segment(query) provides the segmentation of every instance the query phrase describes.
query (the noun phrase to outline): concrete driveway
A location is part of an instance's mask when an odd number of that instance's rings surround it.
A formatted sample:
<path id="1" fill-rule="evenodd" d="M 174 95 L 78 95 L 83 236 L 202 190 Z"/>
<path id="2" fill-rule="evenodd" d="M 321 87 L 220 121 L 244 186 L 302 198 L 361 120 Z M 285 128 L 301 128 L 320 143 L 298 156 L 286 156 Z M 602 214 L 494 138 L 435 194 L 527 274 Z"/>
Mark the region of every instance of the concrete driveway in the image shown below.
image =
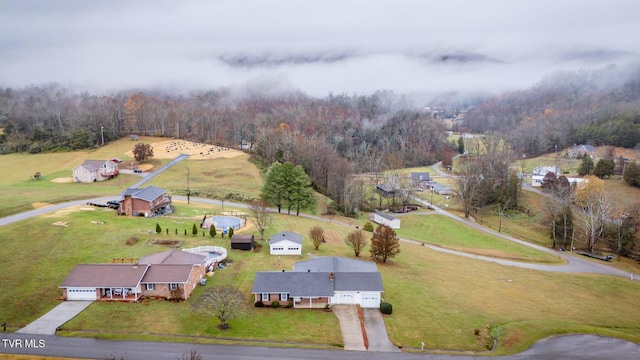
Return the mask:
<path id="1" fill-rule="evenodd" d="M 18 333 L 44 335 L 55 335 L 56 329 L 76 316 L 89 306 L 94 301 L 64 301 L 44 315 L 23 328 L 16 331 Z"/>
<path id="2" fill-rule="evenodd" d="M 333 305 L 330 307 L 340 322 L 340 327 L 342 332 L 345 350 L 360 351 L 367 351 L 365 347 L 363 334 L 356 305 Z M 388 336 L 382 315 L 378 309 L 362 309 L 363 313 L 365 329 L 369 345 L 368 351 L 382 352 L 400 352 L 400 350 L 389 341 Z"/>
<path id="3" fill-rule="evenodd" d="M 362 308 L 365 326 L 365 330 L 367 334 L 369 345 L 368 351 L 387 352 L 400 352 L 400 349 L 395 346 L 389 341 L 388 336 L 382 314 L 378 308 Z"/>

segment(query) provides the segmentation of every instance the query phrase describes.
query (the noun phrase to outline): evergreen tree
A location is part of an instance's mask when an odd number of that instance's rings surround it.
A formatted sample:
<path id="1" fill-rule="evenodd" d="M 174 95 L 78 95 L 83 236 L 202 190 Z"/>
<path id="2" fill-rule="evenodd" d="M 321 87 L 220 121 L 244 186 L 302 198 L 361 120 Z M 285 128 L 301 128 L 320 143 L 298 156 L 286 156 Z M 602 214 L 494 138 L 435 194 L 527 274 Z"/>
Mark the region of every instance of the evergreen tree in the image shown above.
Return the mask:
<path id="1" fill-rule="evenodd" d="M 579 176 L 583 176 L 591 174 L 594 168 L 594 164 L 593 161 L 589 155 L 585 155 L 582 160 L 581 165 L 578 171 Z"/>
<path id="2" fill-rule="evenodd" d="M 156 223 L 156 228 L 155 230 L 157 234 L 160 234 L 161 232 L 162 231 L 160 226 L 159 223 Z"/>
<path id="3" fill-rule="evenodd" d="M 216 230 L 215 225 L 212 224 L 210 227 L 209 232 L 210 236 L 213 238 L 215 237 L 217 233 L 216 234 Z"/>
<path id="4" fill-rule="evenodd" d="M 640 187 L 640 167 L 634 160 L 633 162 L 626 164 L 623 176 L 625 181 L 626 182 L 630 185 Z"/>
<path id="5" fill-rule="evenodd" d="M 231 227 L 229 227 L 228 230 L 228 237 L 231 239 L 233 237 L 234 233 L 234 229 Z"/>
<path id="6" fill-rule="evenodd" d="M 197 224 L 193 224 L 192 229 L 192 233 L 194 236 L 198 234 L 198 229 L 196 225 Z"/>
<path id="7" fill-rule="evenodd" d="M 610 158 L 611 159 L 601 159 L 597 162 L 593 171 L 593 174 L 598 177 L 601 178 L 607 177 L 608 178 L 613 174 L 615 167 L 615 163 L 614 159 Z"/>
<path id="8" fill-rule="evenodd" d="M 309 210 L 314 209 L 317 203 L 312 189 L 310 180 L 301 166 L 295 166 L 289 162 L 283 163 L 275 162 L 269 167 L 261 193 L 262 198 L 277 207 L 280 213 L 283 206 L 287 208 L 287 211 L 290 215 L 292 208 L 296 210 L 296 214 L 299 215 L 300 210 Z"/>
<path id="9" fill-rule="evenodd" d="M 458 153 L 460 154 L 464 154 L 465 150 L 464 138 L 461 135 L 458 139 Z"/>

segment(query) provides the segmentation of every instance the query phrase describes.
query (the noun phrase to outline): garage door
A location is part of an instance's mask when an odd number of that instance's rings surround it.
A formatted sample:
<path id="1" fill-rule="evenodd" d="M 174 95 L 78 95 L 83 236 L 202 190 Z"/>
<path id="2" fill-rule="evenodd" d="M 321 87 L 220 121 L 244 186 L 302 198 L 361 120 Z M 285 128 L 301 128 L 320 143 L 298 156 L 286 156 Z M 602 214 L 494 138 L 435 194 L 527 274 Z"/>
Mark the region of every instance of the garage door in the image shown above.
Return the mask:
<path id="1" fill-rule="evenodd" d="M 96 288 L 67 288 L 67 300 L 96 300 Z"/>
<path id="2" fill-rule="evenodd" d="M 341 293 L 339 297 L 339 304 L 355 304 L 355 298 L 353 294 L 351 293 Z"/>
<path id="3" fill-rule="evenodd" d="M 360 306 L 363 308 L 378 308 L 380 305 L 380 294 L 378 293 L 361 293 L 361 302 Z"/>

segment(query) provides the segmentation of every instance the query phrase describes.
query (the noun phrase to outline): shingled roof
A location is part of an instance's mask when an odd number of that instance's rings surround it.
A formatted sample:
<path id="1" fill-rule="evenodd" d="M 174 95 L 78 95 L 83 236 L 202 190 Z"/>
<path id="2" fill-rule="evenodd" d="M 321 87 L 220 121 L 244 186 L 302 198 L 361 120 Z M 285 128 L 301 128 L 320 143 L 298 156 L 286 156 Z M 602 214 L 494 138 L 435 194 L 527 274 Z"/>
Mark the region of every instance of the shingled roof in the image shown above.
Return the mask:
<path id="1" fill-rule="evenodd" d="M 302 235 L 288 231 L 285 231 L 274 235 L 270 238 L 270 244 L 274 244 L 281 241 L 288 240 L 302 245 L 303 239 Z"/>
<path id="2" fill-rule="evenodd" d="M 149 186 L 143 189 L 137 188 L 128 188 L 123 192 L 123 196 L 130 196 L 133 198 L 138 198 L 146 201 L 151 202 L 155 200 L 167 192 L 165 190 L 154 186 Z"/>
<path id="3" fill-rule="evenodd" d="M 149 265 L 115 264 L 80 264 L 75 266 L 62 283 L 60 287 L 93 287 L 97 288 L 116 287 L 137 287 L 145 274 L 149 268 Z"/>
<path id="4" fill-rule="evenodd" d="M 140 264 L 151 264 L 155 265 L 158 264 L 181 265 L 199 265 L 205 260 L 206 256 L 204 255 L 174 249 L 167 251 L 163 252 L 149 255 L 142 257 L 139 261 Z"/>

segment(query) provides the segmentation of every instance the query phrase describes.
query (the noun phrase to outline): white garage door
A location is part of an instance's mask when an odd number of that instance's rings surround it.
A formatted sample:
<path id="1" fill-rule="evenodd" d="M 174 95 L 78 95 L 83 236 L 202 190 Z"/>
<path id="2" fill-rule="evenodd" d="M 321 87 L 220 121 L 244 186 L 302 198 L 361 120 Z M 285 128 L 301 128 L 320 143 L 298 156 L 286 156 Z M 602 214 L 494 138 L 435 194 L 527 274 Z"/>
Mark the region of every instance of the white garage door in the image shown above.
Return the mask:
<path id="1" fill-rule="evenodd" d="M 380 294 L 378 293 L 361 293 L 361 302 L 360 306 L 363 308 L 378 308 L 380 305 Z"/>
<path id="2" fill-rule="evenodd" d="M 67 300 L 96 300 L 96 288 L 67 288 Z"/>
<path id="3" fill-rule="evenodd" d="M 339 304 L 355 304 L 355 299 L 354 294 L 350 293 L 341 293 L 339 296 Z"/>

